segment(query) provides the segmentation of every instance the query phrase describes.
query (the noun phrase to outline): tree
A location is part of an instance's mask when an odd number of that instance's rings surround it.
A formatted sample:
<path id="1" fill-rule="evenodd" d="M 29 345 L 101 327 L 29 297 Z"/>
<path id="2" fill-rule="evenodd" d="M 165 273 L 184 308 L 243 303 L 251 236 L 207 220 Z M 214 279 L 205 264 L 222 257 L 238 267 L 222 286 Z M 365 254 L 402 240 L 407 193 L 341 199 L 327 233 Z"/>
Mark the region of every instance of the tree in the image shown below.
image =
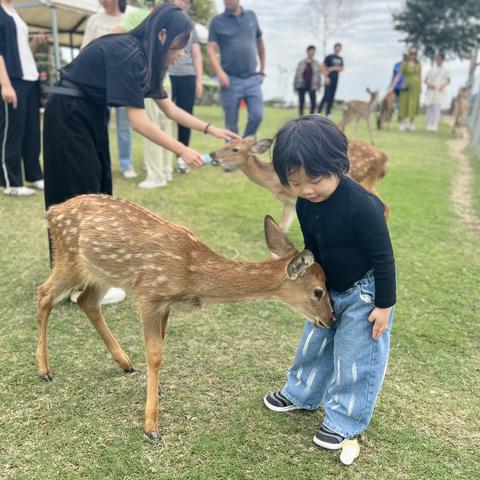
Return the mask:
<path id="1" fill-rule="evenodd" d="M 393 15 L 394 29 L 406 33 L 404 41 L 410 44 L 417 46 L 424 55 L 433 60 L 436 52 L 442 51 L 448 56 L 463 59 L 470 59 L 471 63 L 467 86 L 471 86 L 475 69 L 477 65 L 477 54 L 480 43 L 480 0 L 407 0 L 404 9 L 399 13 Z"/>
<path id="2" fill-rule="evenodd" d="M 204 24 L 207 24 L 212 17 L 214 13 L 214 7 L 213 0 L 196 0 L 192 2 L 193 6 L 191 14 L 191 18 L 196 22 Z M 134 6 L 139 7 L 145 6 L 145 0 L 128 0 L 127 3 Z M 158 5 L 162 3 L 160 0 L 155 3 Z"/>
<path id="3" fill-rule="evenodd" d="M 356 6 L 360 2 L 352 0 L 308 0 L 306 6 L 302 8 L 300 18 L 312 35 L 320 41 L 323 55 L 327 54 L 327 44 L 333 34 L 348 23 L 353 17 L 356 10 Z"/>

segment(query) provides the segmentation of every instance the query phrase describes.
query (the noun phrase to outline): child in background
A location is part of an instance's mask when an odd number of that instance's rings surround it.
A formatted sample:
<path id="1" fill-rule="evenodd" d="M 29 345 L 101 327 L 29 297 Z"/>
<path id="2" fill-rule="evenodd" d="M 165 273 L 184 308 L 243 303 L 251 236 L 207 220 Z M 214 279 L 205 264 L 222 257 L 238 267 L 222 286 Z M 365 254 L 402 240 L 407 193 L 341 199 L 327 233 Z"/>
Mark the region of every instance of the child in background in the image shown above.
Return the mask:
<path id="1" fill-rule="evenodd" d="M 289 187 L 298 197 L 296 208 L 305 243 L 325 272 L 330 296 L 336 319 L 331 328 L 318 328 L 306 322 L 293 365 L 289 369 L 285 386 L 280 390 L 265 396 L 264 404 L 273 412 L 286 412 L 299 409 L 314 410 L 323 405 L 324 419 L 313 440 L 318 446 L 333 450 L 340 449 L 350 439 L 354 438 L 368 427 L 383 381 L 387 365 L 396 292 L 396 277 L 392 247 L 384 216 L 384 206 L 378 198 L 346 175 L 349 168 L 347 139 L 332 121 L 318 115 L 309 115 L 289 122 L 277 133 L 273 151 L 273 165 L 282 184 Z"/>

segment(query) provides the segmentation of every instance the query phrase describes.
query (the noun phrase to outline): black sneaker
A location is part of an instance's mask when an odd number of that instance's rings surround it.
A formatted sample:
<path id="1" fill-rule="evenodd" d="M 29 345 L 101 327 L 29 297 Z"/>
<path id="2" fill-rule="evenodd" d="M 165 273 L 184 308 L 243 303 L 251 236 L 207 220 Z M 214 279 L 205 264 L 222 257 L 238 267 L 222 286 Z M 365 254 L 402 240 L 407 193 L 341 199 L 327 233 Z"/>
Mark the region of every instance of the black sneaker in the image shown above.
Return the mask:
<path id="1" fill-rule="evenodd" d="M 295 405 L 286 398 L 281 392 L 282 391 L 278 391 L 269 394 L 264 397 L 264 403 L 266 407 L 275 412 L 283 413 L 288 411 L 302 409 Z"/>
<path id="2" fill-rule="evenodd" d="M 343 445 L 347 439 L 338 434 L 333 431 L 322 425 L 319 430 L 315 434 L 313 440 L 315 444 L 326 449 L 333 450 L 341 449 Z"/>

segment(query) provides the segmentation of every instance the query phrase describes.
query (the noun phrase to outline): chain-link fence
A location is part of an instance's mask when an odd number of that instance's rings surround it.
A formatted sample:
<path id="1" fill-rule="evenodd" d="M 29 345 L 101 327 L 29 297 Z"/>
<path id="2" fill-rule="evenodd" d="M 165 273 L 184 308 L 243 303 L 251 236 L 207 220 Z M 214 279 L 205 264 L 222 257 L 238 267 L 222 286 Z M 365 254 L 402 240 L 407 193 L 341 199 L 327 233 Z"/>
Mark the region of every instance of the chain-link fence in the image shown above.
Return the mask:
<path id="1" fill-rule="evenodd" d="M 480 155 L 480 82 L 476 82 L 477 84 L 470 100 L 471 107 L 470 112 L 469 121 L 469 125 L 471 132 L 471 145 L 474 150 Z"/>

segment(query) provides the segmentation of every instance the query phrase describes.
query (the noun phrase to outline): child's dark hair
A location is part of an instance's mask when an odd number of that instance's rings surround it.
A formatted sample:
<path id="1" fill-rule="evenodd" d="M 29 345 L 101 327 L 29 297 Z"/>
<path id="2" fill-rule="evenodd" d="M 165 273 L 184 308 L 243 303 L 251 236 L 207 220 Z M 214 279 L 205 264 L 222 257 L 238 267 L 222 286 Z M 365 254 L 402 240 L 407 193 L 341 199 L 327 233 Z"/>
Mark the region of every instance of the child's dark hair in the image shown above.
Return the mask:
<path id="1" fill-rule="evenodd" d="M 333 175 L 339 176 L 349 171 L 350 164 L 348 154 L 348 142 L 342 131 L 331 120 L 316 114 L 298 118 L 287 123 L 279 130 L 275 137 L 272 158 L 274 168 L 283 186 L 289 186 L 288 176 L 302 167 L 310 178 Z"/>

